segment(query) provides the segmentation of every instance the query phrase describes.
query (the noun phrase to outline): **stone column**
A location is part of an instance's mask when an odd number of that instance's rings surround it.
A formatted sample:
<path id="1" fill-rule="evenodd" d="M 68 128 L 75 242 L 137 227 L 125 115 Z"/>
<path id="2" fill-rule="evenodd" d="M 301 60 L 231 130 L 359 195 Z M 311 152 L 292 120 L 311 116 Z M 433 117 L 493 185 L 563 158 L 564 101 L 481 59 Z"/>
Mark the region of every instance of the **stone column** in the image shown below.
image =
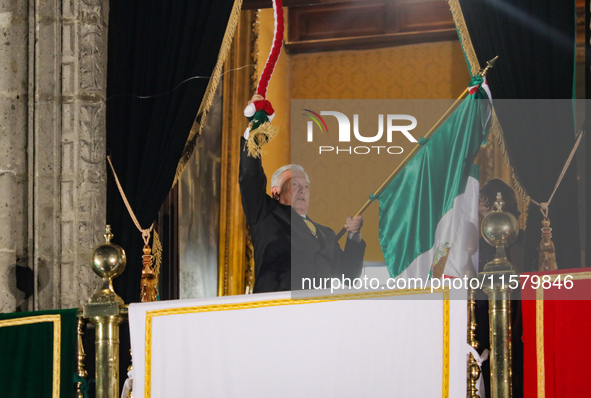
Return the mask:
<path id="1" fill-rule="evenodd" d="M 61 236 L 60 264 L 61 278 L 55 280 L 61 288 L 60 294 L 62 307 L 76 306 L 87 301 L 100 282 L 89 266 L 93 247 L 102 242 L 106 219 L 106 131 L 105 127 L 106 103 L 108 0 L 64 0 L 62 8 L 62 36 L 61 79 L 63 102 L 60 116 L 62 121 L 60 187 L 61 207 L 59 217 Z"/>
<path id="2" fill-rule="evenodd" d="M 72 307 L 86 301 L 98 282 L 89 266 L 92 249 L 99 241 L 104 229 L 106 205 L 105 132 L 107 42 L 108 0 L 36 0 L 35 19 L 35 39 L 32 46 L 29 67 L 35 69 L 34 106 L 31 118 L 29 156 L 32 160 L 30 178 L 34 181 L 30 202 L 34 207 L 34 218 L 29 221 L 34 254 L 32 261 L 37 283 L 35 309 Z"/>
<path id="3" fill-rule="evenodd" d="M 15 310 L 19 300 L 15 287 L 14 266 L 19 260 L 34 272 L 34 296 L 21 309 L 45 309 L 75 307 L 86 301 L 99 282 L 89 267 L 91 250 L 100 240 L 104 229 L 106 208 L 105 127 L 108 0 L 22 0 L 2 3 L 0 7 L 0 72 L 1 111 L 2 116 L 0 150 L 0 312 Z"/>
<path id="4" fill-rule="evenodd" d="M 24 293 L 17 293 L 15 273 L 16 265 L 27 266 L 27 158 L 26 154 L 27 132 L 27 97 L 28 75 L 27 66 L 28 4 L 26 0 L 0 2 L 0 312 L 13 312 L 24 298 Z"/>

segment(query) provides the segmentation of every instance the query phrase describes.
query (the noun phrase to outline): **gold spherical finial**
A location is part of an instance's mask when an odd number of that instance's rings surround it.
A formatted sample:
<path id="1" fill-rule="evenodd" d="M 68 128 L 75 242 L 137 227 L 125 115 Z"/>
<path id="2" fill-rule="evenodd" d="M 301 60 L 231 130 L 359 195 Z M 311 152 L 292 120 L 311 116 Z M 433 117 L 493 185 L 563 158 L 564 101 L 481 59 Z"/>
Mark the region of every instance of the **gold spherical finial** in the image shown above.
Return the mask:
<path id="1" fill-rule="evenodd" d="M 121 248 L 112 244 L 103 244 L 95 248 L 92 257 L 92 268 L 98 276 L 104 279 L 109 279 L 119 275 L 123 272 L 126 263 L 125 254 Z"/>
<path id="2" fill-rule="evenodd" d="M 94 250 L 92 256 L 92 268 L 97 275 L 104 279 L 110 279 L 121 274 L 125 268 L 126 262 L 126 256 L 124 250 L 118 245 L 111 243 L 111 240 L 113 236 L 110 225 L 107 225 L 104 237 L 106 242 L 97 246 Z"/>
<path id="3" fill-rule="evenodd" d="M 494 205 L 496 209 L 484 218 L 481 227 L 481 232 L 485 240 L 492 246 L 507 246 L 513 243 L 517 237 L 517 235 L 519 228 L 517 219 L 510 213 L 502 211 L 504 204 L 500 191 L 497 195 L 497 199 Z"/>
<path id="4" fill-rule="evenodd" d="M 118 245 L 111 243 L 113 235 L 108 224 L 105 231 L 105 243 L 98 245 L 93 251 L 91 259 L 91 267 L 96 274 L 103 279 L 103 285 L 91 298 L 91 302 L 104 302 L 112 299 L 123 302 L 114 292 L 112 284 L 112 279 L 120 274 L 124 271 L 126 264 L 126 255 L 124 250 Z"/>
<path id="5" fill-rule="evenodd" d="M 489 270 L 492 267 L 498 270 L 505 269 L 513 269 L 505 254 L 505 247 L 510 245 L 516 240 L 519 229 L 518 221 L 514 215 L 508 212 L 503 211 L 504 202 L 501 193 L 497 192 L 497 199 L 494 204 L 495 210 L 486 216 L 483 221 L 481 227 L 481 232 L 484 239 L 492 246 L 496 247 L 496 258 L 485 266 L 485 270 Z"/>

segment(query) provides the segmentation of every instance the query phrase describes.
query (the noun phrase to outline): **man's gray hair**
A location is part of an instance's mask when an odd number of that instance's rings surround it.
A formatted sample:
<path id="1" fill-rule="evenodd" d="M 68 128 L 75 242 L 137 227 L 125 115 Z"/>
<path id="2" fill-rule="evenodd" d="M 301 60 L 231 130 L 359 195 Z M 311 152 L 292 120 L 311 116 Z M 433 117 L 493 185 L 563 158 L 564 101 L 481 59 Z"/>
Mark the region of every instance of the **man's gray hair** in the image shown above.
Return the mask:
<path id="1" fill-rule="evenodd" d="M 310 183 L 309 177 L 302 166 L 295 164 L 290 164 L 281 167 L 274 172 L 271 179 L 271 187 L 277 187 L 281 190 L 284 180 L 283 175 L 286 171 L 290 171 L 290 170 L 302 172 L 305 176 L 308 183 Z"/>

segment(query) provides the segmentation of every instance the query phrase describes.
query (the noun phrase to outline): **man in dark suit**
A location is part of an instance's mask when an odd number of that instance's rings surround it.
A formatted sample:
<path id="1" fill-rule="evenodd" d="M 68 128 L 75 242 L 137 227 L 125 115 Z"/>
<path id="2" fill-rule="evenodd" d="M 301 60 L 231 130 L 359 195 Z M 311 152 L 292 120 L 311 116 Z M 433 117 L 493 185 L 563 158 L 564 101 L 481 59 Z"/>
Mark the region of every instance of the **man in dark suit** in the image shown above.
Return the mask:
<path id="1" fill-rule="evenodd" d="M 309 195 L 310 181 L 303 168 L 297 165 L 284 166 L 275 172 L 271 181 L 271 196 L 266 194 L 267 181 L 260 158 L 251 157 L 247 155 L 245 138 L 241 138 L 241 151 L 239 180 L 243 207 L 250 230 L 254 248 L 255 270 L 255 280 L 254 293 L 263 292 L 303 289 L 302 278 L 357 278 L 361 273 L 365 248 L 365 243 L 361 238 L 362 217 L 347 217 L 345 227 L 348 233 L 347 243 L 343 252 L 337 240 L 335 232 L 329 228 L 316 223 L 308 218 Z"/>

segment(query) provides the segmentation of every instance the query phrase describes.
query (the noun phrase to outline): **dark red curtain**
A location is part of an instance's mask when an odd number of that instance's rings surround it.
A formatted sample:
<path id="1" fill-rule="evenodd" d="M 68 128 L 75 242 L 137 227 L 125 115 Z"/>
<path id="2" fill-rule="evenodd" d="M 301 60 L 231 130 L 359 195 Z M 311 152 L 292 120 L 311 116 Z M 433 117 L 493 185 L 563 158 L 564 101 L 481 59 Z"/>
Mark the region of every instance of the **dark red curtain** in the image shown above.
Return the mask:
<path id="1" fill-rule="evenodd" d="M 155 221 L 159 209 L 172 186 L 178 163 L 214 68 L 233 6 L 234 0 L 198 1 L 192 0 L 156 1 L 152 0 L 110 1 L 107 97 L 107 148 L 129 201 L 142 227 L 147 228 Z M 141 258 L 143 243 L 141 235 L 132 222 L 109 171 L 108 183 L 107 220 L 113 227 L 114 240 L 126 250 L 128 261 L 126 271 L 114 281 L 116 291 L 127 303 L 140 301 Z"/>
<path id="2" fill-rule="evenodd" d="M 486 61 L 498 55 L 499 59 L 488 79 L 495 102 L 495 108 L 504 132 L 510 161 L 519 180 L 532 198 L 540 202 L 548 200 L 569 153 L 575 143 L 575 130 L 572 105 L 567 101 L 536 101 L 540 99 L 571 99 L 573 95 L 573 86 L 575 59 L 575 0 L 459 0 L 476 54 L 481 65 L 486 65 Z M 571 268 L 580 266 L 579 224 L 575 162 L 573 162 L 551 203 L 549 216 L 552 224 L 558 267 Z M 528 223 L 525 239 L 526 252 L 525 265 L 526 270 L 537 270 L 537 250 L 540 240 L 541 214 L 538 207 L 532 204 L 528 213 Z M 531 101 L 497 101 L 501 99 L 536 99 L 535 104 Z"/>

